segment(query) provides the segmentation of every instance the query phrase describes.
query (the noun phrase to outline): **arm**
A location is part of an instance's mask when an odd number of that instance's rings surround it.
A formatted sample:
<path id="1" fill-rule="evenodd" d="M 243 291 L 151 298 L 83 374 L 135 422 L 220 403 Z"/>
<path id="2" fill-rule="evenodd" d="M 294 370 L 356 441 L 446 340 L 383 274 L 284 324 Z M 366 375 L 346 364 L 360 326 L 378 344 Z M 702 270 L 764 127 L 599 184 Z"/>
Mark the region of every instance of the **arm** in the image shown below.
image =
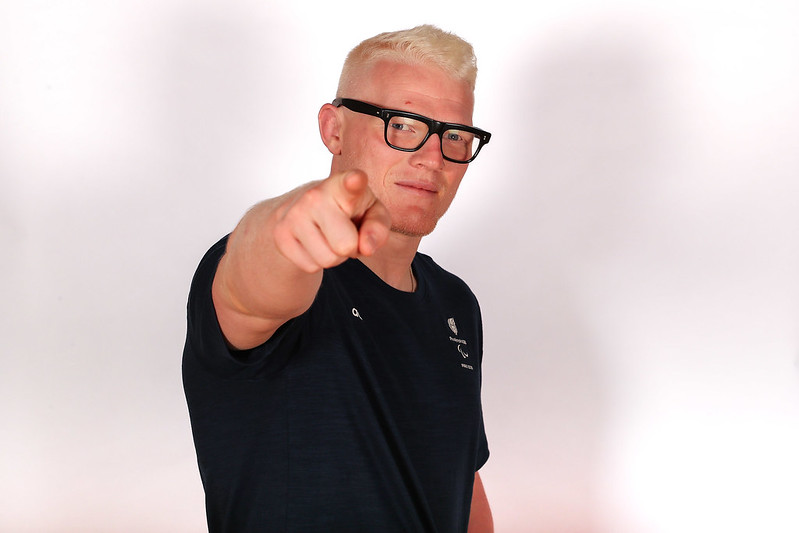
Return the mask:
<path id="1" fill-rule="evenodd" d="M 262 344 L 286 321 L 303 313 L 311 305 L 321 282 L 322 271 L 360 254 L 370 255 L 387 240 L 390 224 L 386 210 L 375 198 L 368 187 L 368 178 L 363 172 L 353 171 L 333 175 L 325 180 L 308 184 L 280 197 L 260 203 L 247 213 L 230 236 L 225 254 L 220 261 L 212 287 L 212 297 L 221 329 L 229 345 L 236 349 L 248 349 Z"/>
<path id="2" fill-rule="evenodd" d="M 475 477 L 469 522 L 468 533 L 493 533 L 494 529 L 493 524 L 493 520 L 490 508 L 482 482 L 479 473 L 475 473 Z"/>

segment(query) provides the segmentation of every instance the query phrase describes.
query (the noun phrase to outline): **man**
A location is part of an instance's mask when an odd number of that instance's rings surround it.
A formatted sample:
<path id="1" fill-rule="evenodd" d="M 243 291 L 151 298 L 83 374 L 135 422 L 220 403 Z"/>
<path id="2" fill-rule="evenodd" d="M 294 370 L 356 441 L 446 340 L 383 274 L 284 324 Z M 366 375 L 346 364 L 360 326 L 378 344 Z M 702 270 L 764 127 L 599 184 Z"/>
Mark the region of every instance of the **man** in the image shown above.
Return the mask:
<path id="1" fill-rule="evenodd" d="M 184 381 L 211 531 L 374 532 L 493 531 L 489 506 L 477 471 L 489 457 L 480 402 L 482 335 L 479 307 L 468 286 L 417 251 L 421 238 L 431 232 L 452 201 L 468 165 L 491 135 L 471 126 L 476 69 L 471 45 L 430 25 L 382 35 L 364 41 L 350 53 L 344 66 L 335 102 L 322 106 L 318 118 L 322 140 L 333 156 L 330 176 L 253 207 L 230 234 L 209 250 L 196 272 L 188 304 L 188 330 L 184 358 Z"/>

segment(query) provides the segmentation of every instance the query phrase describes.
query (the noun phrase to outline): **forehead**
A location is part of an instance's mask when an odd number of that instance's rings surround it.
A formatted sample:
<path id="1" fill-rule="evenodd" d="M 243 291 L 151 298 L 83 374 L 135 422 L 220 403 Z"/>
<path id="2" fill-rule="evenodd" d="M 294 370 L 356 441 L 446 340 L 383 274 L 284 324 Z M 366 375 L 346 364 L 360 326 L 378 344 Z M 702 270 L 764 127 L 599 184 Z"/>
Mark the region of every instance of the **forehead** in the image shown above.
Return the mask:
<path id="1" fill-rule="evenodd" d="M 442 121 L 471 124 L 474 101 L 473 92 L 467 83 L 455 79 L 436 66 L 424 65 L 412 65 L 388 61 L 380 61 L 364 73 L 364 78 L 359 85 L 358 98 L 383 107 L 414 112 Z"/>

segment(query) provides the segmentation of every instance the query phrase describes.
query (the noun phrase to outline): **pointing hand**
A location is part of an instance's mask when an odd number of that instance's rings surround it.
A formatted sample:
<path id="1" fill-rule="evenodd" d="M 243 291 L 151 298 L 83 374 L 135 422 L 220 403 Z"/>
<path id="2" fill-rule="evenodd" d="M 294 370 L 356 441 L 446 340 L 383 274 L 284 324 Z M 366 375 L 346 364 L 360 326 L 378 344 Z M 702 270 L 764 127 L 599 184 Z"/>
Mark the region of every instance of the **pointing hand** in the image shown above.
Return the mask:
<path id="1" fill-rule="evenodd" d="M 335 266 L 352 257 L 372 255 L 388 240 L 391 225 L 389 213 L 374 195 L 368 185 L 368 177 L 362 171 L 354 170 L 331 175 L 323 181 L 310 184 L 303 189 L 298 190 L 296 198 L 278 211 L 278 221 L 274 230 L 275 243 L 281 253 L 303 271 L 310 273 Z"/>

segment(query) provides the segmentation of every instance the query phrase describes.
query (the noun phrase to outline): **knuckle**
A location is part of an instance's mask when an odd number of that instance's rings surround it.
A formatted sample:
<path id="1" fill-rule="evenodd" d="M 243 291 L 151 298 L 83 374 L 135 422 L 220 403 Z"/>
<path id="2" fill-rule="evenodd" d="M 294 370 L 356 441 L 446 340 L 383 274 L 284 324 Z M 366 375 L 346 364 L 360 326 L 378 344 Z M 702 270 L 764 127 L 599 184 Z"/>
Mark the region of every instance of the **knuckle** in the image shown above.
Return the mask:
<path id="1" fill-rule="evenodd" d="M 343 238 L 336 239 L 335 241 L 330 243 L 332 251 L 339 257 L 350 257 L 356 253 L 358 247 L 357 234 L 354 239 L 350 236 Z"/>
<path id="2" fill-rule="evenodd" d="M 342 257 L 331 253 L 329 256 L 319 261 L 322 268 L 331 268 L 336 266 L 342 262 Z"/>
<path id="3" fill-rule="evenodd" d="M 324 203 L 325 195 L 323 191 L 318 187 L 313 187 L 305 192 L 302 199 L 303 204 L 312 209 L 318 209 Z"/>

